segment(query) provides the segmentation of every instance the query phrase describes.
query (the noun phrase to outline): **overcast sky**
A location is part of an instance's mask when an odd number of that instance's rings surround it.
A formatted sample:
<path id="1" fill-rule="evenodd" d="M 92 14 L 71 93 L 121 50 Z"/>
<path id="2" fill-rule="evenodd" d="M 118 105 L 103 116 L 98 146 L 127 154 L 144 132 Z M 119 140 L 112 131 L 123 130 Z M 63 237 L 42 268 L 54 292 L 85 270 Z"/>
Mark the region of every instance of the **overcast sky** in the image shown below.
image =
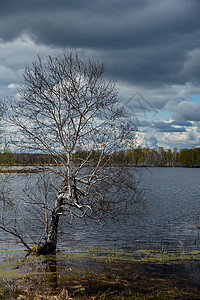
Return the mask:
<path id="1" fill-rule="evenodd" d="M 121 99 L 128 107 L 136 117 L 139 126 L 138 145 L 154 148 L 161 146 L 168 148 L 186 148 L 200 146 L 200 0 L 82 0 L 0 0 L 0 98 L 4 99 L 15 92 L 14 87 L 22 82 L 22 72 L 25 65 L 31 63 L 35 59 L 37 54 L 42 56 L 53 53 L 60 49 L 75 49 L 83 56 L 104 59 L 107 65 L 107 76 L 118 82 Z"/>

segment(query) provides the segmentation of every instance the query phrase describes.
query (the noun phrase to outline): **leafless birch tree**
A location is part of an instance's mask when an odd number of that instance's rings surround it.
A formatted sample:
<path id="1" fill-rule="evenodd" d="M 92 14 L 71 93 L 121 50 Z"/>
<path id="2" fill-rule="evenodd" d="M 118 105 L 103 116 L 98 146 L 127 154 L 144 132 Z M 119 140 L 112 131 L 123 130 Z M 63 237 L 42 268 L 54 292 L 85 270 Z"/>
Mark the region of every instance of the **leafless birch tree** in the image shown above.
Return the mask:
<path id="1" fill-rule="evenodd" d="M 104 78 L 105 66 L 102 62 L 89 60 L 86 62 L 81 60 L 77 54 L 72 52 L 61 52 L 53 56 L 49 55 L 43 60 L 39 57 L 31 65 L 26 67 L 24 73 L 24 83 L 19 90 L 19 96 L 12 105 L 12 114 L 10 118 L 16 129 L 16 135 L 18 139 L 18 145 L 31 151 L 43 153 L 50 155 L 54 161 L 55 166 L 49 169 L 49 173 L 60 178 L 60 186 L 54 186 L 57 190 L 53 207 L 46 207 L 46 223 L 45 227 L 46 237 L 45 242 L 39 244 L 38 249 L 39 253 L 48 253 L 56 251 L 58 226 L 60 217 L 64 214 L 70 224 L 74 217 L 97 222 L 104 217 L 113 216 L 130 211 L 134 212 L 134 205 L 136 206 L 135 212 L 141 202 L 133 169 L 122 164 L 116 167 L 113 160 L 114 155 L 118 152 L 134 146 L 135 138 L 135 125 L 131 117 L 126 115 L 125 109 L 118 99 L 118 90 L 116 84 Z"/>

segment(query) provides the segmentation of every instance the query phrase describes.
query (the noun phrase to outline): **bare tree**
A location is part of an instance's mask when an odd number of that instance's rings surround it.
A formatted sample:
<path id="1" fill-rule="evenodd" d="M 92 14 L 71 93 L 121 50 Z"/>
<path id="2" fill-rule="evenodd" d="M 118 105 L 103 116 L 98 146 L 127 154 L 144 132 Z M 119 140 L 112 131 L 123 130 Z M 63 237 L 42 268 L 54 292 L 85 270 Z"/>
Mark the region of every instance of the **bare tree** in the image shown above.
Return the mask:
<path id="1" fill-rule="evenodd" d="M 55 166 L 49 169 L 49 173 L 60 178 L 60 186 L 55 186 L 56 194 L 53 207 L 49 216 L 50 207 L 45 206 L 46 223 L 45 227 L 46 237 L 45 241 L 40 243 L 37 249 L 39 253 L 48 253 L 56 251 L 58 226 L 60 216 L 65 215 L 70 224 L 74 217 L 97 222 L 103 218 L 116 215 L 130 211 L 130 206 L 136 203 L 136 209 L 141 201 L 137 187 L 138 182 L 135 178 L 133 169 L 122 164 L 116 168 L 113 162 L 113 158 L 117 152 L 133 147 L 135 140 L 135 125 L 131 117 L 126 115 L 125 108 L 118 102 L 118 90 L 116 84 L 104 78 L 105 66 L 102 62 L 89 60 L 85 62 L 80 59 L 76 53 L 61 52 L 53 56 L 48 56 L 43 60 L 39 57 L 31 65 L 26 67 L 24 73 L 24 84 L 19 90 L 19 96 L 12 104 L 12 114 L 10 118 L 16 129 L 16 136 L 18 136 L 18 145 L 22 148 L 24 147 L 30 151 L 48 154 L 54 159 Z M 32 202 L 39 205 L 36 195 Z M 132 206 L 131 213 L 135 212 Z"/>

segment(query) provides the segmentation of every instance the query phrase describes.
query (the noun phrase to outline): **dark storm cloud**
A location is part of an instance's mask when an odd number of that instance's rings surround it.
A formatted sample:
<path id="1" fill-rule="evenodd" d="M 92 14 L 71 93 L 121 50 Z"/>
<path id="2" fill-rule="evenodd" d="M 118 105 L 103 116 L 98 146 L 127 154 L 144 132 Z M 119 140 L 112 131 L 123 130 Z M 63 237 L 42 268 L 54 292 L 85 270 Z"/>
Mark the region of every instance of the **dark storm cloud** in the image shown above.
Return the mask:
<path id="1" fill-rule="evenodd" d="M 200 2 L 196 0 L 167 0 L 163 1 L 157 0 L 107 0 L 95 1 L 89 0 L 85 1 L 77 0 L 39 0 L 32 1 L 24 0 L 0 1 L 0 38 L 2 42 L 10 41 L 25 33 L 31 36 L 35 42 L 57 48 L 61 47 L 83 49 L 92 51 L 93 55 L 104 57 L 108 64 L 110 75 L 119 80 L 141 85 L 158 84 L 184 83 L 200 76 L 200 68 L 196 67 L 198 63 L 200 44 L 199 40 L 200 28 Z"/>
<path id="2" fill-rule="evenodd" d="M 191 122 L 183 121 L 174 121 L 170 122 L 156 121 L 151 122 L 144 120 L 139 122 L 139 127 L 146 127 L 153 128 L 159 132 L 186 132 L 186 128 L 184 127 L 188 127 L 192 126 L 192 124 Z"/>
<path id="3" fill-rule="evenodd" d="M 156 122 L 152 122 L 154 123 L 152 124 L 154 128 L 160 132 L 186 132 L 186 129 L 183 127 L 175 127 L 171 124 L 173 123 L 158 121 L 154 121 Z"/>
<path id="4" fill-rule="evenodd" d="M 191 102 L 183 101 L 177 105 L 173 110 L 173 117 L 175 120 L 192 121 L 200 121 L 200 104 L 195 102 Z"/>
<path id="5" fill-rule="evenodd" d="M 183 121 L 175 120 L 171 122 L 171 125 L 179 126 L 183 126 L 190 127 L 194 125 L 190 122 L 186 121 Z"/>

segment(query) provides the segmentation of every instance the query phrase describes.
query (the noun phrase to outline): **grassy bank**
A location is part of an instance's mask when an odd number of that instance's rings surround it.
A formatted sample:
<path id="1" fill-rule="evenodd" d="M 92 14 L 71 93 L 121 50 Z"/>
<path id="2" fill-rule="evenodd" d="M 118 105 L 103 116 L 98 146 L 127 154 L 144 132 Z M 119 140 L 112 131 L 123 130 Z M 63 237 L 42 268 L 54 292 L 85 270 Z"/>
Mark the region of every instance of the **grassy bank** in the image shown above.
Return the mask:
<path id="1" fill-rule="evenodd" d="M 0 169 L 0 173 L 38 173 L 39 171 L 40 170 L 34 169 Z"/>
<path id="2" fill-rule="evenodd" d="M 56 255 L 35 257 L 35 256 L 22 257 L 17 256 L 15 257 L 9 254 L 0 265 L 0 291 L 1 299 L 90 299 L 200 299 L 200 252 L 192 252 L 187 255 L 170 255 L 166 253 L 157 251 L 137 251 L 130 253 L 107 251 L 89 251 L 82 253 L 56 253 Z"/>

